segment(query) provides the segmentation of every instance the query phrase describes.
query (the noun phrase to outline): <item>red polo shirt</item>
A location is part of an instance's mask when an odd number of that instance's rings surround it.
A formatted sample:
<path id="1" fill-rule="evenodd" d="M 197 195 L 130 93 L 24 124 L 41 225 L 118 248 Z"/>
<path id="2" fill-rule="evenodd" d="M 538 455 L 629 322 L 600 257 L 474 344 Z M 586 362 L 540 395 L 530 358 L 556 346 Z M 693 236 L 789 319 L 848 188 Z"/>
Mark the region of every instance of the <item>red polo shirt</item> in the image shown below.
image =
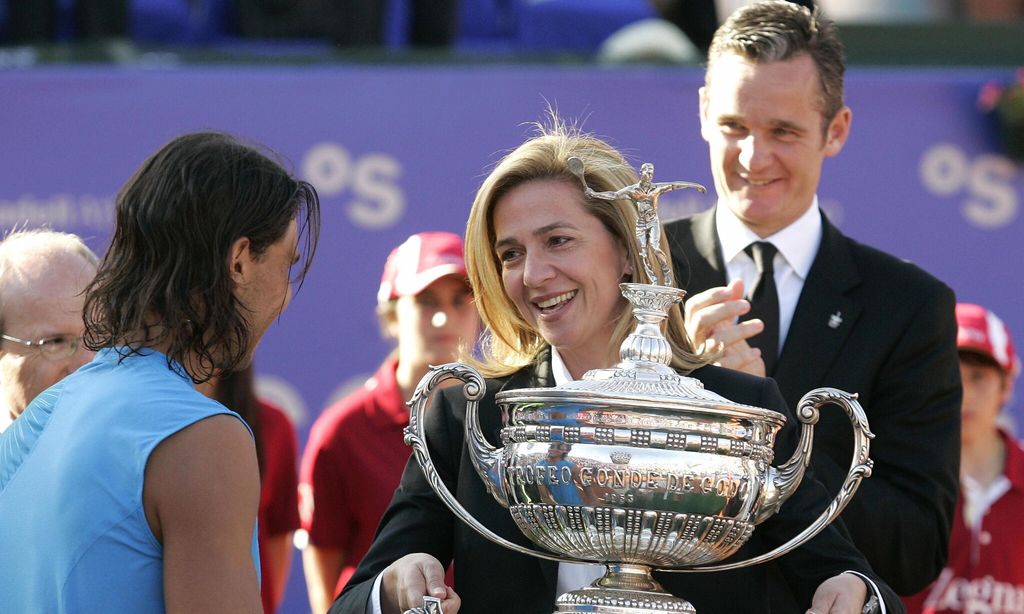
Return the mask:
<path id="1" fill-rule="evenodd" d="M 290 533 L 299 528 L 296 467 L 297 453 L 296 435 L 290 420 L 280 409 L 259 399 L 259 412 L 262 463 L 260 500 L 258 514 L 258 536 L 262 577 L 261 593 L 265 613 L 272 614 L 276 609 L 272 606 L 279 596 L 275 595 L 271 577 L 281 571 L 271 569 L 270 561 L 266 559 L 264 543 L 267 538 Z"/>
<path id="2" fill-rule="evenodd" d="M 395 374 L 398 360 L 392 358 L 387 360 L 362 388 L 327 408 L 314 423 L 302 459 L 300 474 L 300 506 L 303 528 L 309 533 L 309 543 L 318 547 L 340 549 L 346 553 L 346 563 L 336 584 L 336 594 L 342 589 L 369 548 L 380 519 L 394 494 L 411 451 L 404 443 L 403 429 L 408 423 L 408 411 L 398 390 Z"/>

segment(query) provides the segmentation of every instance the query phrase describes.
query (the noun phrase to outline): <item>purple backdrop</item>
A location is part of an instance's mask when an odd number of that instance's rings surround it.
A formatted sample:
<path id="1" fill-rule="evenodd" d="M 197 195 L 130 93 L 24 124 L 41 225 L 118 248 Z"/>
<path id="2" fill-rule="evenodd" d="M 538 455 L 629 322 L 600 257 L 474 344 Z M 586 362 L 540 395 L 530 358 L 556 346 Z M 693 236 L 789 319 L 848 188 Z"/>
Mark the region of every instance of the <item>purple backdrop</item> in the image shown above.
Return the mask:
<path id="1" fill-rule="evenodd" d="M 636 161 L 654 161 L 660 180 L 691 180 L 713 185 L 697 119 L 698 69 L 464 67 L 198 68 L 164 71 L 102 67 L 50 68 L 0 74 L 0 132 L 4 157 L 0 170 L 0 229 L 41 224 L 81 234 L 101 254 L 110 236 L 113 196 L 141 161 L 167 140 L 188 130 L 225 130 L 272 146 L 321 191 L 324 230 L 314 269 L 282 320 L 268 332 L 256 357 L 261 391 L 286 407 L 296 422 L 301 444 L 316 413 L 341 391 L 368 376 L 390 348 L 380 338 L 373 313 L 377 283 L 387 252 L 413 231 L 439 229 L 461 232 L 476 188 L 500 155 L 522 141 L 550 103 L 565 117 L 585 119 L 584 128 L 608 138 Z M 1013 78 L 1010 70 L 861 70 L 848 74 L 847 99 L 854 112 L 852 137 L 841 155 L 826 163 L 820 195 L 824 208 L 847 234 L 919 264 L 954 287 L 960 300 L 983 303 L 998 312 L 1023 341 L 1020 206 L 1024 183 L 1020 169 L 998 153 L 990 121 L 974 107 L 978 91 L 985 80 Z M 713 197 L 676 192 L 663 201 L 663 219 L 709 207 Z M 283 612 L 308 610 L 297 557 Z"/>

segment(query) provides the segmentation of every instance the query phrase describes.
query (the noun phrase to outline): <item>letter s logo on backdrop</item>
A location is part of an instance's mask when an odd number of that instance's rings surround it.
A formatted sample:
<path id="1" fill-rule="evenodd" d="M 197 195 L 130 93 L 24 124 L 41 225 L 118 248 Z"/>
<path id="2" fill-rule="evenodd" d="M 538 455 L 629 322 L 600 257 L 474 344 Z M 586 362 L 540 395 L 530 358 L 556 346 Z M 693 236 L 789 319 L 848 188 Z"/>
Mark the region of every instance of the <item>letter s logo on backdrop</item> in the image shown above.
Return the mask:
<path id="1" fill-rule="evenodd" d="M 402 166 L 396 157 L 382 153 L 369 153 L 353 158 L 345 147 L 336 142 L 323 142 L 314 145 L 307 151 L 302 160 L 302 176 L 314 186 L 323 201 L 344 196 L 343 207 L 353 224 L 363 229 L 374 230 L 390 227 L 397 223 L 405 211 L 405 194 L 397 182 L 402 173 Z"/>
<path id="2" fill-rule="evenodd" d="M 971 158 L 958 146 L 941 142 L 929 148 L 922 157 L 920 165 L 920 177 L 925 187 L 936 196 L 958 198 L 962 214 L 971 225 L 984 230 L 995 230 L 1009 225 L 1016 218 L 1019 208 L 1020 196 L 1016 184 L 1021 178 L 1016 165 L 1005 157 L 991 154 L 982 154 Z"/>

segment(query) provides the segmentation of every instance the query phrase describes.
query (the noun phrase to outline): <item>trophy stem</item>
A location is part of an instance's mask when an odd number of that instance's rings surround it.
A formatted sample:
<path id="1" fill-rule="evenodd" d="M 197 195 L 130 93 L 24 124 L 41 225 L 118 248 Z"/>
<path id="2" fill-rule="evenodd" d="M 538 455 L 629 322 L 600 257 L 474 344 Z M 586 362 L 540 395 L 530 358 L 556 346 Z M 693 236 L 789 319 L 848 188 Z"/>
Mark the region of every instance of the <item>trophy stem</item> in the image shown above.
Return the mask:
<path id="1" fill-rule="evenodd" d="M 667 593 L 651 574 L 651 567 L 644 565 L 620 563 L 609 563 L 605 574 L 590 586 L 563 594 L 556 601 L 556 614 L 642 614 L 646 613 L 659 614 L 697 614 L 690 602 Z"/>
<path id="2" fill-rule="evenodd" d="M 661 326 L 673 306 L 682 301 L 684 291 L 670 287 L 646 284 L 624 283 L 619 285 L 622 294 L 633 306 L 633 314 L 637 322 L 635 329 L 623 342 L 620 348 L 621 366 L 632 366 L 666 375 L 676 375 L 669 366 L 673 355 L 671 346 L 662 333 Z"/>

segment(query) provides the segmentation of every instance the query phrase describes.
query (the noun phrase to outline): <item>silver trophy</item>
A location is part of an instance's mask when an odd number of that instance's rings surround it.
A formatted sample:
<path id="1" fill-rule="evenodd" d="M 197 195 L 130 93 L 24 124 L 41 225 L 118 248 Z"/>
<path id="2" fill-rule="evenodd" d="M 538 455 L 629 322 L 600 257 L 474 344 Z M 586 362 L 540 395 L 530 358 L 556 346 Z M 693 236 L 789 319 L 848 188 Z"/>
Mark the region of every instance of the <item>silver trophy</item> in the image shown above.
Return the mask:
<path id="1" fill-rule="evenodd" d="M 814 389 L 802 398 L 795 412 L 802 425 L 797 452 L 778 468 L 772 467 L 774 440 L 786 417 L 774 411 L 735 403 L 704 388 L 700 380 L 678 375 L 670 366 L 671 348 L 660 326 L 684 292 L 668 285 L 659 285 L 646 250 L 642 257 L 650 284 L 622 283 L 619 288 L 632 305 L 637 325 L 620 347 L 620 362 L 612 368 L 591 370 L 580 380 L 556 387 L 502 391 L 495 396 L 504 417 L 500 448 L 493 447 L 482 437 L 477 406 L 485 388 L 484 378 L 472 367 L 455 362 L 432 368 L 420 382 L 410 402 L 411 414 L 405 437 L 431 486 L 453 513 L 489 540 L 521 553 L 555 561 L 605 564 L 607 572 L 590 586 L 558 596 L 555 612 L 624 614 L 657 613 L 696 613 L 690 602 L 667 593 L 651 575 L 652 569 L 684 572 L 734 569 L 769 561 L 805 543 L 836 518 L 871 471 L 869 425 L 856 396 L 831 388 Z M 756 525 L 776 512 L 800 484 L 811 456 L 814 426 L 825 403 L 842 406 L 853 425 L 854 450 L 847 478 L 829 507 L 805 530 L 774 550 L 741 562 L 721 564 L 748 540 Z M 453 377 L 462 380 L 467 401 L 466 439 L 473 464 L 490 493 L 509 511 L 521 531 L 544 551 L 527 548 L 498 536 L 469 515 L 436 474 L 426 443 L 423 416 L 428 398 L 440 382 Z M 615 192 L 595 192 L 586 186 L 582 162 L 570 158 L 569 169 L 581 179 L 588 198 L 630 198 L 638 210 L 637 235 L 655 254 L 667 284 L 672 283 L 668 262 L 661 250 L 656 206 L 659 193 L 682 187 L 702 187 L 685 182 L 653 184 L 653 165 L 643 165 L 640 182 Z"/>

